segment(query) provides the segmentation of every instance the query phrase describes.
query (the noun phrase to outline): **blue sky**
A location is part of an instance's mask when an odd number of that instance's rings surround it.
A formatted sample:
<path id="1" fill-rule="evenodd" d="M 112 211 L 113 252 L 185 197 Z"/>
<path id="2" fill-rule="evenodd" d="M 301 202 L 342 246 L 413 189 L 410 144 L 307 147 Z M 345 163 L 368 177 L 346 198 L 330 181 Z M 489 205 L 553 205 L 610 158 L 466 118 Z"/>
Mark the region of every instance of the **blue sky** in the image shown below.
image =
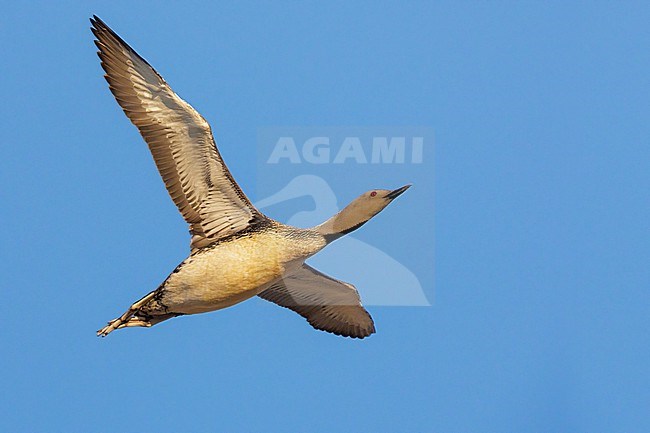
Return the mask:
<path id="1" fill-rule="evenodd" d="M 4 2 L 0 17 L 2 152 L 0 163 L 2 304 L 1 431 L 170 431 L 547 432 L 650 431 L 649 269 L 650 111 L 650 7 L 641 3 L 513 3 L 263 2 L 32 2 Z M 160 282 L 188 253 L 187 229 L 164 189 L 145 145 L 107 90 L 88 26 L 91 14 L 99 15 L 160 71 L 175 90 L 210 121 L 223 154 L 236 178 L 253 199 L 258 201 L 274 168 L 259 168 L 259 130 L 276 127 L 427 127 L 435 131 L 435 146 L 426 146 L 423 164 L 383 165 L 367 170 L 348 164 L 329 181 L 341 206 L 366 189 L 415 184 L 410 191 L 355 234 L 355 238 L 385 252 L 416 275 L 432 307 L 369 306 L 379 332 L 359 342 L 316 331 L 297 315 L 256 298 L 217 313 L 175 319 L 151 329 L 129 329 L 99 340 L 94 331 Z M 349 276 L 336 273 L 336 257 L 320 269 L 354 283 L 380 278 L 373 257 L 359 256 Z M 314 205 L 304 197 L 286 204 L 296 209 Z M 268 212 L 281 219 L 291 216 L 280 204 Z"/>

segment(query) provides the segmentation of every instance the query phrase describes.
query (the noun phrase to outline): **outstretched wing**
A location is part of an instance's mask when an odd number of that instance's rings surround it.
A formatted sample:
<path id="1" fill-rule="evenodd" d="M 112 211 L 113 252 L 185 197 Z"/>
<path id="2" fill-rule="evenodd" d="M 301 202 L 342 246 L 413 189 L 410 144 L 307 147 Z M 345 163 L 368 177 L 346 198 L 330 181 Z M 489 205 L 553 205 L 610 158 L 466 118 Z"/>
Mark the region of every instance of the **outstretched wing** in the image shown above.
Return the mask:
<path id="1" fill-rule="evenodd" d="M 220 239 L 236 233 L 265 218 L 251 203 L 235 182 L 218 151 L 209 125 L 206 120 L 187 103 L 174 93 L 162 77 L 141 57 L 100 19 L 94 15 L 91 29 L 97 39 L 95 43 L 99 49 L 98 53 L 111 91 L 126 114 L 138 129 L 147 143 L 170 196 L 189 225 L 192 236 L 191 248 L 200 248 Z"/>
<path id="2" fill-rule="evenodd" d="M 353 285 L 332 278 L 303 263 L 302 269 L 284 278 L 259 294 L 260 297 L 296 312 L 307 319 L 314 328 L 343 336 L 358 338 L 363 338 L 375 333 L 374 321 L 361 304 L 359 294 Z"/>

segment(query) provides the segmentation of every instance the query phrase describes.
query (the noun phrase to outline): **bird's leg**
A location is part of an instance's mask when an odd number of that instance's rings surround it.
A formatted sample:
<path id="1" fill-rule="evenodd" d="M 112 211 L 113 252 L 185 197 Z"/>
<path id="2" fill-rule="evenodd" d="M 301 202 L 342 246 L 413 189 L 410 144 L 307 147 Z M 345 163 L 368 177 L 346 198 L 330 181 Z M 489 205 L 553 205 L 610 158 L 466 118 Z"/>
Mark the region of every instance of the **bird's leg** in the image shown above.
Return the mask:
<path id="1" fill-rule="evenodd" d="M 133 324 L 128 324 L 133 315 L 143 306 L 155 296 L 155 291 L 152 291 L 141 299 L 133 304 L 131 306 L 124 314 L 117 318 L 112 320 L 103 328 L 96 332 L 98 336 L 104 337 L 116 329 L 128 326 L 151 326 L 140 320 L 133 321 Z"/>
<path id="2" fill-rule="evenodd" d="M 126 327 L 150 327 L 154 324 L 151 321 L 147 320 L 138 319 L 133 317 L 131 317 L 128 321 L 121 324 L 116 328 L 119 329 Z"/>

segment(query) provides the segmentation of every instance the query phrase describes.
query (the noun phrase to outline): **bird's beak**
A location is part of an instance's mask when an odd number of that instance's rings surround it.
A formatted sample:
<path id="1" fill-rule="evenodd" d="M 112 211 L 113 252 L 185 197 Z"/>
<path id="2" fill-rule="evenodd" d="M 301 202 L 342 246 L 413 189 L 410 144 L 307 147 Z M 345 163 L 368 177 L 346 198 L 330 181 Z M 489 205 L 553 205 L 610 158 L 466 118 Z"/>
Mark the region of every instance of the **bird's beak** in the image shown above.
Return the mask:
<path id="1" fill-rule="evenodd" d="M 390 200 L 394 199 L 403 193 L 409 188 L 410 188 L 411 184 L 409 184 L 402 187 L 392 191 L 388 193 L 385 197 L 386 198 Z"/>

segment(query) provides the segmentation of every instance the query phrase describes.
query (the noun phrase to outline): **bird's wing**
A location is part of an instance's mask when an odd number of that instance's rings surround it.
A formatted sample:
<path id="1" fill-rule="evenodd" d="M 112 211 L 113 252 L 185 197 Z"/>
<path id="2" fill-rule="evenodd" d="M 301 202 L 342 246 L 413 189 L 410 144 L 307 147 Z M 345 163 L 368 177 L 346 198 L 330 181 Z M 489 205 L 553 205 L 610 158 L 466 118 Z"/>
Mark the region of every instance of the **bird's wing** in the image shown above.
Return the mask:
<path id="1" fill-rule="evenodd" d="M 218 152 L 210 127 L 206 120 L 187 103 L 177 95 L 154 69 L 100 19 L 94 15 L 91 29 L 97 39 L 95 43 L 99 49 L 98 53 L 111 91 L 126 114 L 139 130 L 149 147 L 161 176 L 172 199 L 189 225 L 192 236 L 191 246 L 194 250 L 236 233 L 265 218 L 251 203 L 236 183 Z"/>
<path id="2" fill-rule="evenodd" d="M 286 276 L 281 280 L 259 294 L 260 297 L 296 312 L 307 319 L 314 328 L 343 336 L 358 338 L 363 338 L 375 333 L 374 323 L 370 315 L 361 304 L 359 294 L 353 285 L 332 278 L 303 263 L 301 268 L 296 272 Z"/>

